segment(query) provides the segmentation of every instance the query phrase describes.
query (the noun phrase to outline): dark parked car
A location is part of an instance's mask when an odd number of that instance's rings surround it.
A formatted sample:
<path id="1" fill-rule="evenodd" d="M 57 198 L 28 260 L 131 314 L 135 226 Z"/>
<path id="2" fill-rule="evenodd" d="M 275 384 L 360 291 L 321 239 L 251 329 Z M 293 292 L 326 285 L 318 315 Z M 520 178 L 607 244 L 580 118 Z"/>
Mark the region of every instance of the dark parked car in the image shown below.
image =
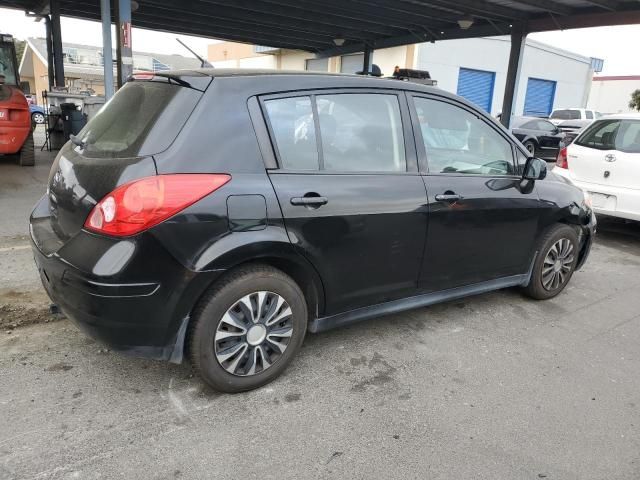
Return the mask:
<path id="1" fill-rule="evenodd" d="M 562 121 L 556 125 L 564 134 L 564 137 L 560 143 L 560 148 L 567 146 L 572 143 L 575 139 L 585 128 L 593 123 L 593 120 L 582 120 L 579 119 L 575 120 L 568 120 Z"/>
<path id="2" fill-rule="evenodd" d="M 565 135 L 563 131 L 547 120 L 539 118 L 529 117 L 515 117 L 512 121 L 511 130 L 515 137 L 520 140 L 529 153 L 534 156 L 538 156 L 542 158 L 555 160 L 559 150 L 559 146 Z"/>
<path id="3" fill-rule="evenodd" d="M 546 162 L 530 157 L 514 137 L 479 109 L 455 95 L 418 84 L 354 76 L 217 69 L 149 74 L 133 78 L 59 153 L 51 169 L 47 193 L 38 203 L 29 221 L 35 257 L 44 286 L 54 302 L 83 329 L 118 350 L 179 363 L 186 353 L 207 383 L 229 393 L 255 388 L 275 379 L 297 354 L 307 331 L 317 332 L 374 317 L 497 289 L 518 286 L 535 299 L 555 297 L 587 258 L 596 222 L 581 190 L 546 170 Z"/>

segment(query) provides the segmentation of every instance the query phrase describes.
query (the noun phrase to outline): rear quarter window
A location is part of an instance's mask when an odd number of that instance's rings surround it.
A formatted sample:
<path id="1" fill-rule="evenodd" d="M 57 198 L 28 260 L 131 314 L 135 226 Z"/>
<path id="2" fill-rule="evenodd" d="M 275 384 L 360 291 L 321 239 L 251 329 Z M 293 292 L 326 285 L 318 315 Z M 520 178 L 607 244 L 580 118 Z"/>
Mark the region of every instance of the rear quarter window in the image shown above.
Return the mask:
<path id="1" fill-rule="evenodd" d="M 161 81 L 135 81 L 126 84 L 89 122 L 77 136 L 85 143 L 82 156 L 100 158 L 124 158 L 151 155 L 165 151 L 175 139 L 203 94 L 198 90 Z"/>

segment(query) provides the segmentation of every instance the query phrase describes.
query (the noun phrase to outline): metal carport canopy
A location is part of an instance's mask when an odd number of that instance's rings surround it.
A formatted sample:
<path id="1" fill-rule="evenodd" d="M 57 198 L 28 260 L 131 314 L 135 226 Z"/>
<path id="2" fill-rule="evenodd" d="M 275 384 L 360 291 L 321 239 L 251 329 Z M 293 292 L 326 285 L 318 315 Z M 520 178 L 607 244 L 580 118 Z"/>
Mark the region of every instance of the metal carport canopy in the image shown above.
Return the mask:
<path id="1" fill-rule="evenodd" d="M 306 50 L 321 56 L 331 56 L 427 41 L 500 35 L 509 35 L 514 27 L 527 32 L 533 32 L 598 26 L 640 23 L 640 0 L 339 0 L 137 0 L 138 7 L 132 13 L 132 25 L 141 28 L 244 42 L 273 47 Z M 61 16 L 96 20 L 100 19 L 100 0 L 58 0 Z M 0 0 L 0 6 L 20 9 L 43 14 L 49 13 L 49 0 Z M 457 22 L 464 18 L 473 18 L 473 25 L 467 29 L 461 29 Z M 333 39 L 345 39 L 344 44 L 338 47 Z"/>
<path id="2" fill-rule="evenodd" d="M 503 35 L 511 35 L 511 45 L 501 119 L 502 123 L 508 127 L 512 118 L 526 35 L 533 32 L 612 25 L 640 24 L 640 0 L 324 0 L 134 0 L 103 0 L 106 13 L 111 3 L 111 17 L 118 26 L 118 81 L 121 85 L 132 70 L 131 42 L 123 42 L 123 27 L 131 20 L 134 25 L 141 28 L 237 41 L 278 48 L 299 49 L 315 53 L 318 58 L 364 51 L 363 72 L 370 72 L 372 50 L 421 42 Z M 101 0 L 0 0 L 0 6 L 16 8 L 43 15 L 49 15 L 52 26 L 56 85 L 64 86 L 59 16 L 103 21 L 103 43 L 110 49 L 109 19 L 101 19 Z M 105 83 L 112 84 L 110 68 L 105 67 Z M 126 67 L 122 58 L 128 59 Z M 112 8 L 119 4 L 122 8 Z"/>

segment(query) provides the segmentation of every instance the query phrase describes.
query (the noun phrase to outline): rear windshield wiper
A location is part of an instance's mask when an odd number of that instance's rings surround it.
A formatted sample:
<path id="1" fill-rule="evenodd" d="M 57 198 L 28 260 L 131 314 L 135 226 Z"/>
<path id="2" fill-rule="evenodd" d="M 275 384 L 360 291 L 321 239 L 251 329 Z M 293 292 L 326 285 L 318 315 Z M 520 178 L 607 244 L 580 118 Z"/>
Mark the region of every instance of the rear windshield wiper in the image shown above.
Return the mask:
<path id="1" fill-rule="evenodd" d="M 69 138 L 72 143 L 84 149 L 86 142 L 82 140 L 76 136 L 72 134 L 70 134 Z"/>

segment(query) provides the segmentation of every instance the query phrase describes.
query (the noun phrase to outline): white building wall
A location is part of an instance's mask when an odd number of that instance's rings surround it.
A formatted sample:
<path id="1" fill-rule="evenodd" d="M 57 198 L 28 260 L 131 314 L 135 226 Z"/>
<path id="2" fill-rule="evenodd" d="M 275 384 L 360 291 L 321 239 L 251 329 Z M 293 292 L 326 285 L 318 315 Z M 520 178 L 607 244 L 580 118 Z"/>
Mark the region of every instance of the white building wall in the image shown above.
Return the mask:
<path id="1" fill-rule="evenodd" d="M 493 37 L 487 38 L 452 40 L 418 44 L 416 68 L 430 71 L 432 78 L 437 79 L 439 88 L 455 93 L 457 89 L 459 71 L 461 67 L 495 72 L 495 82 L 491 110 L 491 114 L 496 115 L 501 112 L 507 72 L 510 47 L 509 37 Z M 586 107 L 592 73 L 589 58 L 584 57 L 527 39 L 516 97 L 515 114 L 522 116 L 528 79 L 529 77 L 557 81 L 553 108 L 574 107 Z"/>
<path id="2" fill-rule="evenodd" d="M 594 77 L 588 103 L 588 108 L 593 109 L 602 113 L 624 113 L 633 111 L 628 106 L 631 97 L 631 93 L 640 88 L 640 76 L 633 76 L 629 78 L 611 77 Z"/>

